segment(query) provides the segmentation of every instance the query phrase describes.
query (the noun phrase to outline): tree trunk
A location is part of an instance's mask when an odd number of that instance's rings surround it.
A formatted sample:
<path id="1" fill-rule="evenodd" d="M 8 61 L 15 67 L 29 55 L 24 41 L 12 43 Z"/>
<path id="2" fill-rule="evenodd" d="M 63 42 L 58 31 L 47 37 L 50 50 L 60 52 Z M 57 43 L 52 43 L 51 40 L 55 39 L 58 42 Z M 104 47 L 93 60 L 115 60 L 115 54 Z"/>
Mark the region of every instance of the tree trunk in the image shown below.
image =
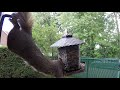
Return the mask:
<path id="1" fill-rule="evenodd" d="M 119 38 L 120 36 L 119 35 L 120 31 L 119 33 L 119 27 L 118 20 L 117 13 L 114 12 L 115 20 L 116 24 L 116 28 L 118 35 L 118 41 L 117 39 L 118 43 L 118 46 L 120 46 L 120 42 Z"/>
<path id="2" fill-rule="evenodd" d="M 116 26 L 117 34 L 118 34 L 117 37 L 117 44 L 119 45 L 117 45 L 119 49 L 120 45 L 120 37 L 119 26 L 118 21 L 118 17 L 116 12 L 112 13 L 114 14 Z M 120 54 L 118 52 L 118 57 L 120 57 Z"/>

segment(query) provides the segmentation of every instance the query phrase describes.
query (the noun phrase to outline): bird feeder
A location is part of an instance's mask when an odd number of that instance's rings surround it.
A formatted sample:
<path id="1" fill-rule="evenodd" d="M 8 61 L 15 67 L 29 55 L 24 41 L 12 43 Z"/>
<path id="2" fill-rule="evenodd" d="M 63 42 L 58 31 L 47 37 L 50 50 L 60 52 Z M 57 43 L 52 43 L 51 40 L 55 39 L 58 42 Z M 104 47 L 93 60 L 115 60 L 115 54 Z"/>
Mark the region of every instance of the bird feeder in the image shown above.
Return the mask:
<path id="1" fill-rule="evenodd" d="M 79 45 L 83 43 L 84 43 L 84 42 L 80 40 L 75 38 L 71 35 L 66 35 L 64 36 L 59 40 L 50 46 L 53 47 L 57 47 L 58 49 L 58 58 L 60 58 L 64 64 L 65 66 L 64 70 L 67 72 L 76 71 L 80 69 L 80 60 Z"/>

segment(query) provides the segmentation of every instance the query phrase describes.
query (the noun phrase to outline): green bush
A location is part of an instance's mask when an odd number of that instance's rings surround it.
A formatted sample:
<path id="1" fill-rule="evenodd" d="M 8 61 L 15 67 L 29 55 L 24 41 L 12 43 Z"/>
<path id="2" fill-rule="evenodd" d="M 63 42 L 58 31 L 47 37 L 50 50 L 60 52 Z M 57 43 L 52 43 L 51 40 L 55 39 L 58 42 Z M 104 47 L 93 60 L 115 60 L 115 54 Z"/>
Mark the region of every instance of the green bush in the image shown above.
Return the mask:
<path id="1" fill-rule="evenodd" d="M 52 77 L 41 72 L 37 72 L 35 71 L 29 66 L 25 64 L 22 58 L 8 50 L 7 48 L 0 48 L 0 78 L 48 78 Z"/>

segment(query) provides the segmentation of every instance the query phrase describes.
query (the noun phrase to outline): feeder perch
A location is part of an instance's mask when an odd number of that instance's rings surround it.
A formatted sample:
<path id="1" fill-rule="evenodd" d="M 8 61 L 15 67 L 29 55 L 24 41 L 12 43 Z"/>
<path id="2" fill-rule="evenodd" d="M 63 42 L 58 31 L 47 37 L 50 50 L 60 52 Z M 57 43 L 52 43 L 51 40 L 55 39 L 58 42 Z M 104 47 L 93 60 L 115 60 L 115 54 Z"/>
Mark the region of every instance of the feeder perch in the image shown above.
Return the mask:
<path id="1" fill-rule="evenodd" d="M 64 63 L 65 67 L 64 69 L 66 72 L 70 72 L 80 70 L 80 57 L 79 59 L 80 55 L 79 50 L 79 45 L 83 43 L 84 43 L 84 42 L 80 40 L 75 38 L 71 35 L 66 35 L 64 36 L 59 40 L 50 46 L 53 47 L 57 47 L 58 49 L 58 58 L 61 58 L 63 63 Z"/>

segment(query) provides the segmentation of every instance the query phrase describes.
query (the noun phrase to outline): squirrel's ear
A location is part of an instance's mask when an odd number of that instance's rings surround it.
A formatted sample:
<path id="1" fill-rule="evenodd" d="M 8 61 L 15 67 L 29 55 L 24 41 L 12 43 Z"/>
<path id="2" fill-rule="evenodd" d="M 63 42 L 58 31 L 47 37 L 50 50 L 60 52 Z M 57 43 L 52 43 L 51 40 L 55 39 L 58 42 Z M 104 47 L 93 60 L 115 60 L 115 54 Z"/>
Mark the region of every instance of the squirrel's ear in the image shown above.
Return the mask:
<path id="1" fill-rule="evenodd" d="M 20 19 L 17 19 L 17 23 L 20 29 L 21 32 L 22 29 L 22 25 L 21 27 Z"/>

